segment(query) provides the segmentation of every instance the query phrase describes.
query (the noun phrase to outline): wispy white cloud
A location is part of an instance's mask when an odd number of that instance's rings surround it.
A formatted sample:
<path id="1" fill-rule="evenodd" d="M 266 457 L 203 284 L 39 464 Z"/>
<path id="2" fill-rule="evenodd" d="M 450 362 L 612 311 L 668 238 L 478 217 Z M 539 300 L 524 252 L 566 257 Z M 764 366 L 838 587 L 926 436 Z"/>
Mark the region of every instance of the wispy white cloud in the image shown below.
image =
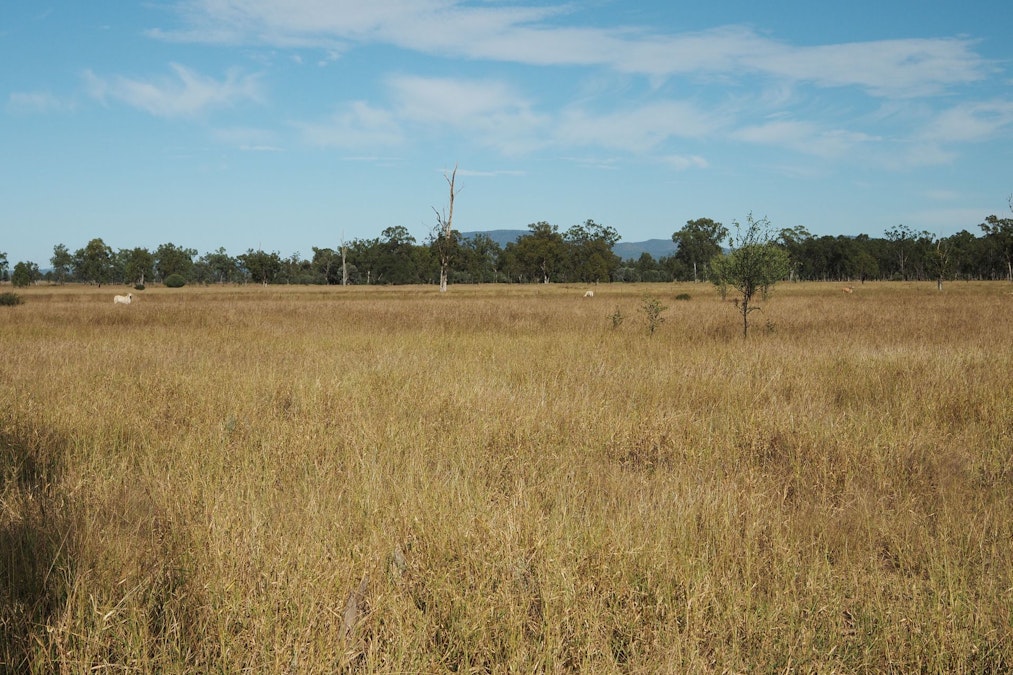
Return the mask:
<path id="1" fill-rule="evenodd" d="M 709 168 L 710 164 L 705 158 L 698 155 L 668 155 L 661 157 L 661 162 L 669 167 L 679 171 L 683 171 L 691 169 L 704 169 Z"/>
<path id="2" fill-rule="evenodd" d="M 14 92 L 9 95 L 6 107 L 9 113 L 28 114 L 49 113 L 70 110 L 74 108 L 74 104 L 64 100 L 47 91 L 36 91 L 32 92 Z"/>
<path id="3" fill-rule="evenodd" d="M 319 57 L 291 56 L 301 63 L 329 64 L 361 45 L 387 45 L 430 56 L 537 66 L 578 66 L 584 82 L 605 82 L 610 87 L 630 87 L 631 97 L 615 97 L 616 91 L 589 91 L 576 81 L 573 86 L 580 98 L 552 104 L 553 92 L 526 90 L 504 80 L 378 73 L 380 97 L 368 99 L 358 92 L 327 118 L 295 123 L 306 143 L 381 153 L 420 138 L 457 138 L 513 156 L 551 147 L 565 154 L 592 151 L 647 154 L 677 170 L 709 167 L 703 156 L 681 152 L 674 141 L 689 139 L 710 144 L 735 143 L 787 150 L 798 155 L 900 169 L 951 162 L 956 156 L 953 144 L 988 140 L 1013 126 L 1013 102 L 966 102 L 937 114 L 940 96 L 994 76 L 999 66 L 978 54 L 976 40 L 965 37 L 896 39 L 809 45 L 793 44 L 742 25 L 728 25 L 697 32 L 673 32 L 645 26 L 598 27 L 580 23 L 582 8 L 572 3 L 528 5 L 516 1 L 472 2 L 465 0 L 286 0 L 176 0 L 178 26 L 150 30 L 149 35 L 166 40 L 320 50 Z M 233 72 L 217 81 L 174 65 L 175 79 L 147 80 L 88 76 L 90 92 L 101 100 L 116 99 L 161 116 L 182 116 L 260 96 L 258 78 Z M 842 111 L 834 105 L 852 92 L 865 92 Z"/>
<path id="4" fill-rule="evenodd" d="M 560 24 L 559 18 L 579 11 L 571 4 L 540 6 L 493 4 L 472 5 L 460 0 L 373 0 L 369 2 L 309 0 L 181 0 L 176 6 L 185 27 L 174 30 L 158 29 L 149 33 L 157 38 L 235 44 L 298 45 L 340 50 L 362 43 L 384 43 L 423 53 L 535 65 L 569 65 L 598 66 L 654 78 L 688 75 L 736 79 L 758 75 L 831 87 L 859 87 L 876 96 L 889 97 L 931 94 L 988 77 L 994 66 L 974 51 L 975 41 L 965 38 L 902 39 L 795 47 L 741 26 L 725 26 L 702 32 L 666 34 L 641 27 L 585 27 Z"/>
<path id="5" fill-rule="evenodd" d="M 574 105 L 560 112 L 541 112 L 515 88 L 501 81 L 457 78 L 438 78 L 398 75 L 385 80 L 386 101 L 378 106 L 361 101 L 343 105 L 339 112 L 322 122 L 298 124 L 306 140 L 313 145 L 349 147 L 377 145 L 398 145 L 416 136 L 462 138 L 473 144 L 493 148 L 506 155 L 517 155 L 551 147 L 562 148 L 585 147 L 642 153 L 657 149 L 672 139 L 697 139 L 706 137 L 728 122 L 724 114 L 679 101 L 662 101 L 611 111 L 599 111 L 590 107 Z M 669 163 L 680 168 L 705 166 L 699 157 L 680 156 Z"/>
<path id="6" fill-rule="evenodd" d="M 405 136 L 401 123 L 390 111 L 376 107 L 362 101 L 356 101 L 343 106 L 328 119 L 322 122 L 299 122 L 294 124 L 300 131 L 305 142 L 318 147 L 362 148 L 398 146 L 404 142 Z"/>
<path id="7" fill-rule="evenodd" d="M 943 143 L 972 142 L 980 142 L 990 140 L 1013 129 L 1013 101 L 994 100 L 978 102 L 965 102 L 941 111 L 919 133 L 919 137 L 926 140 Z"/>
<path id="8" fill-rule="evenodd" d="M 208 77 L 175 62 L 171 67 L 175 77 L 160 77 L 147 79 L 131 78 L 122 76 L 102 77 L 89 70 L 84 73 L 85 86 L 91 97 L 104 102 L 112 99 L 160 117 L 194 117 L 213 109 L 230 107 L 242 101 L 258 101 L 263 98 L 258 75 L 244 74 L 236 70 L 230 70 L 223 81 Z"/>
<path id="9" fill-rule="evenodd" d="M 436 78 L 409 76 L 395 76 L 388 79 L 387 85 L 397 116 L 409 124 L 422 126 L 432 130 L 444 129 L 467 135 L 472 142 L 495 148 L 508 155 L 527 151 L 538 145 L 540 132 L 548 122 L 548 118 L 535 112 L 523 95 L 502 81 L 452 78 Z"/>
<path id="10" fill-rule="evenodd" d="M 671 138 L 695 139 L 707 137 L 721 127 L 724 122 L 720 113 L 703 109 L 690 103 L 679 101 L 657 101 L 634 107 L 608 112 L 596 112 L 583 108 L 565 110 L 557 122 L 556 139 L 563 144 L 588 145 L 638 152 L 644 152 L 658 147 Z"/>
<path id="11" fill-rule="evenodd" d="M 816 122 L 787 119 L 775 119 L 761 124 L 745 126 L 729 134 L 733 139 L 750 143 L 776 146 L 807 154 L 825 157 L 839 157 L 858 154 L 862 146 L 883 140 L 878 137 L 863 132 L 824 127 Z"/>

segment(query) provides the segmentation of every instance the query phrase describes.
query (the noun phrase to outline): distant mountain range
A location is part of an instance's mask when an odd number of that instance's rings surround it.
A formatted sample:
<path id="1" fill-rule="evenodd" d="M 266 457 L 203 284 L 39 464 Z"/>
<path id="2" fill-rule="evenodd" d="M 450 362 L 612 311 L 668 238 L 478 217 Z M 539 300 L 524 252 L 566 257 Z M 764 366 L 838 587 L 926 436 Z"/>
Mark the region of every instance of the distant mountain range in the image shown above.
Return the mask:
<path id="1" fill-rule="evenodd" d="M 650 254 L 653 258 L 658 259 L 672 255 L 677 251 L 677 246 L 673 241 L 664 239 L 651 239 L 643 242 L 619 242 L 613 248 L 613 252 L 624 260 L 637 260 L 645 252 Z M 468 238 L 481 234 L 486 235 L 503 248 L 509 243 L 514 242 L 522 236 L 530 234 L 530 230 L 521 230 L 503 229 L 499 230 L 462 232 L 463 237 Z"/>

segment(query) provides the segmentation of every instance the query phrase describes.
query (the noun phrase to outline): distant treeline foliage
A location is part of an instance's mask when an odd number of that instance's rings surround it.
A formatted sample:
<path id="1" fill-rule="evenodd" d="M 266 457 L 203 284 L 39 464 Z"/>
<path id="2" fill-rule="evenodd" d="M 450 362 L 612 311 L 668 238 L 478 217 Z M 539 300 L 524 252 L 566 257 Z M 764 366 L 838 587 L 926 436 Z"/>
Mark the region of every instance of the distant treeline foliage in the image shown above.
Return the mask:
<path id="1" fill-rule="evenodd" d="M 172 274 L 180 274 L 188 283 L 337 284 L 439 284 L 440 266 L 436 233 L 420 244 L 403 226 L 385 228 L 378 238 L 356 239 L 335 248 L 313 248 L 309 259 L 296 252 L 289 256 L 251 249 L 234 257 L 221 248 L 200 256 L 196 250 L 166 242 L 153 251 L 143 248 L 113 250 L 98 237 L 74 252 L 61 243 L 54 247 L 49 269 L 43 273 L 35 262 L 18 262 L 12 274 L 6 255 L 0 251 L 0 279 L 24 286 L 44 279 L 55 283 L 128 284 L 163 281 Z M 620 237 L 616 229 L 587 220 L 564 231 L 544 221 L 530 224 L 527 233 L 504 245 L 481 233 L 464 237 L 457 230 L 451 233 L 450 283 L 564 283 L 706 281 L 710 275 L 710 262 L 721 250 L 729 231 L 720 223 L 704 218 L 692 221 L 671 236 L 678 247 L 673 255 L 656 259 L 646 252 L 637 259 L 623 260 L 612 251 Z M 790 261 L 789 280 L 814 281 L 1013 279 L 1013 219 L 988 216 L 977 234 L 964 230 L 943 239 L 902 225 L 887 229 L 884 237 L 856 236 L 814 236 L 802 226 L 780 230 L 773 240 L 787 251 Z"/>

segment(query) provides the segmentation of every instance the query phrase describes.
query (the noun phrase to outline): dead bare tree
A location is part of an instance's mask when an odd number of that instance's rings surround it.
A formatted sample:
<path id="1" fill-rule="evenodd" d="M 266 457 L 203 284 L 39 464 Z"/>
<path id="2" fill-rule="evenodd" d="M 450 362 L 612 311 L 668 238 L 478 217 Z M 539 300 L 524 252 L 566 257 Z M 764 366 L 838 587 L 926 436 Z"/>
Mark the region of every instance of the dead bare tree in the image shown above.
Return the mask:
<path id="1" fill-rule="evenodd" d="M 346 257 L 347 247 L 344 238 L 344 233 L 342 233 L 342 237 L 340 249 L 342 264 L 342 286 L 347 286 L 348 282 L 348 275 Z"/>
<path id="2" fill-rule="evenodd" d="M 457 167 L 456 163 L 453 170 L 449 175 L 443 174 L 449 185 L 449 206 L 447 211 L 441 212 L 433 207 L 437 217 L 437 232 L 435 232 L 435 242 L 440 260 L 440 292 L 447 292 L 449 267 L 455 247 L 454 235 L 452 225 L 454 202 L 456 193 L 455 184 Z"/>

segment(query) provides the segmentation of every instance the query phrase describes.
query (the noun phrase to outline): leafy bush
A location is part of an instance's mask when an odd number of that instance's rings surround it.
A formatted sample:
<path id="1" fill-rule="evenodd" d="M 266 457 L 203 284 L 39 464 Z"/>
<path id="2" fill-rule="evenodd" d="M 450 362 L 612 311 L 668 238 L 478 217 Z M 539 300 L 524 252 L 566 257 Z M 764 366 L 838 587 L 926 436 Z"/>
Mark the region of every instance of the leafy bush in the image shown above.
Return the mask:
<path id="1" fill-rule="evenodd" d="M 179 288 L 185 286 L 186 281 L 182 275 L 178 274 L 170 274 L 165 280 L 165 286 L 171 288 Z"/>
<path id="2" fill-rule="evenodd" d="M 686 293 L 681 293 L 675 296 L 675 300 L 680 301 L 689 301 L 691 298 L 690 294 Z"/>
<path id="3" fill-rule="evenodd" d="M 134 285 L 134 290 L 142 291 L 145 290 L 145 285 L 140 283 Z"/>
<path id="4" fill-rule="evenodd" d="M 18 305 L 23 303 L 23 299 L 15 293 L 9 292 L 0 293 L 0 306 L 11 306 Z"/>

